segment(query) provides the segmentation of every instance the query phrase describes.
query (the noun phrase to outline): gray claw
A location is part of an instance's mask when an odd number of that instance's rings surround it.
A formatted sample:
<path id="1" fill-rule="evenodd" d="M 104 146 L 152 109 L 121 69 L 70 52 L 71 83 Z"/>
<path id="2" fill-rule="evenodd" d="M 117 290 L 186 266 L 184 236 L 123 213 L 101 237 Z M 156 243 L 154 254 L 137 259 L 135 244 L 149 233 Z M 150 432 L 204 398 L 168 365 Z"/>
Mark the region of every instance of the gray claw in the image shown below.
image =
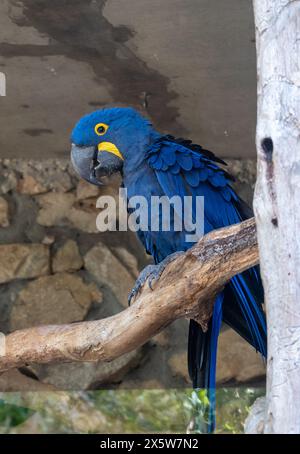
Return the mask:
<path id="1" fill-rule="evenodd" d="M 129 294 L 128 297 L 128 304 L 130 305 L 133 298 L 137 297 L 136 296 L 140 291 L 143 286 L 147 280 L 148 278 L 149 280 L 149 287 L 153 290 L 151 286 L 152 282 L 151 275 L 153 274 L 157 275 L 155 273 L 157 265 L 148 265 L 142 271 L 137 279 L 133 288 Z M 156 278 L 156 276 L 153 277 Z"/>
<path id="2" fill-rule="evenodd" d="M 148 284 L 149 288 L 153 291 L 153 287 L 152 284 L 159 280 L 159 279 L 161 275 L 163 270 L 160 270 L 159 265 L 157 265 L 157 267 L 149 276 L 148 280 Z"/>
<path id="3" fill-rule="evenodd" d="M 147 280 L 148 278 L 148 284 L 149 288 L 153 291 L 153 283 L 159 280 L 164 270 L 168 263 L 169 263 L 178 257 L 178 255 L 184 253 L 180 251 L 172 254 L 167 257 L 162 262 L 157 265 L 149 265 L 144 268 L 137 279 L 135 284 L 128 297 L 128 303 L 130 307 L 132 299 L 136 297 Z"/>
<path id="4" fill-rule="evenodd" d="M 133 288 L 130 292 L 128 296 L 128 306 L 132 305 L 131 304 L 132 299 L 135 297 L 136 293 L 135 288 Z"/>

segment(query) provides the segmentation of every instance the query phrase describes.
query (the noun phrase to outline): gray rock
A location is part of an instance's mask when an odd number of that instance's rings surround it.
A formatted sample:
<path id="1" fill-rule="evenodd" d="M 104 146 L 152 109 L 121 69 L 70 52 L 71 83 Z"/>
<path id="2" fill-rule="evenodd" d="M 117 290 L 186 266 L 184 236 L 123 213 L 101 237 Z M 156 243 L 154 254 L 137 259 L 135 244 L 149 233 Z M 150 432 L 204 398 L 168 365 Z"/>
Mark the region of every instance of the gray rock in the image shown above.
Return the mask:
<path id="1" fill-rule="evenodd" d="M 174 353 L 170 358 L 168 362 L 169 365 L 172 373 L 175 376 L 181 376 L 187 384 L 190 383 L 187 364 L 187 353 L 185 352 L 177 352 L 179 353 Z"/>
<path id="2" fill-rule="evenodd" d="M 32 278 L 49 274 L 50 270 L 50 257 L 49 248 L 47 245 L 37 244 L 5 244 L 0 246 L 0 283 L 3 283 L 18 279 Z"/>
<path id="3" fill-rule="evenodd" d="M 247 159 L 243 160 L 239 159 L 231 159 L 227 160 L 228 165 L 228 169 L 229 173 L 233 175 L 236 179 L 236 181 L 233 185 L 235 189 L 241 198 L 251 206 L 252 206 L 253 194 L 256 178 L 256 161 L 251 159 Z"/>
<path id="4" fill-rule="evenodd" d="M 13 369 L 0 374 L 0 392 L 17 392 L 24 391 L 22 392 L 33 391 L 49 391 L 54 390 L 54 387 L 49 385 L 44 384 L 23 374 L 17 369 Z"/>
<path id="5" fill-rule="evenodd" d="M 80 179 L 77 185 L 76 192 L 76 196 L 77 200 L 82 200 L 93 197 L 97 197 L 99 194 L 99 188 L 96 186 L 89 183 L 84 180 Z"/>
<path id="6" fill-rule="evenodd" d="M 137 258 L 126 249 L 123 247 L 112 247 L 113 254 L 117 257 L 120 261 L 133 276 L 135 279 L 138 277 L 139 273 L 138 263 Z"/>
<path id="7" fill-rule="evenodd" d="M 230 329 L 221 332 L 219 340 L 217 371 L 217 383 L 222 384 L 234 381 L 234 382 L 243 383 L 260 380 L 265 376 L 265 365 L 260 354 L 235 332 Z"/>
<path id="8" fill-rule="evenodd" d="M 48 245 L 52 245 L 55 241 L 55 236 L 51 235 L 45 235 L 42 240 L 42 244 Z"/>
<path id="9" fill-rule="evenodd" d="M 78 201 L 76 201 L 76 195 L 72 192 L 65 193 L 55 192 L 50 192 L 36 197 L 40 208 L 37 218 L 37 222 L 41 225 L 49 227 L 54 226 L 66 226 L 73 227 L 87 233 L 97 233 L 98 231 L 96 224 L 96 220 L 99 210 L 96 209 L 96 198 L 90 198 Z"/>
<path id="10" fill-rule="evenodd" d="M 105 220 L 105 230 L 115 230 L 119 212 L 119 200 L 116 188 L 108 186 L 98 188 L 89 184 L 80 182 L 77 187 L 77 200 L 72 207 L 68 214 L 68 217 L 71 223 L 78 229 L 88 233 L 97 233 L 99 230 L 96 223 L 98 214 L 105 208 L 105 218 L 107 215 L 107 199 L 101 207 L 96 203 L 102 197 L 110 197 L 112 202 L 109 206 L 109 221 Z"/>
<path id="11" fill-rule="evenodd" d="M 30 282 L 27 286 L 20 291 L 12 308 L 10 318 L 10 330 L 14 330 L 26 328 L 34 326 L 49 324 L 62 324 L 80 321 L 84 319 L 93 301 L 102 302 L 102 293 L 96 288 L 95 284 L 87 284 L 77 275 L 65 273 L 42 277 Z"/>
<path id="12" fill-rule="evenodd" d="M 84 265 L 86 269 L 100 285 L 107 285 L 112 291 L 122 306 L 126 308 L 128 305 L 127 297 L 129 292 L 135 283 L 135 279 L 131 273 L 129 267 L 125 267 L 115 255 L 102 243 L 99 243 L 91 249 L 84 257 Z"/>
<path id="13" fill-rule="evenodd" d="M 47 188 L 33 177 L 32 175 L 24 175 L 23 177 L 19 179 L 18 185 L 17 187 L 17 191 L 22 194 L 34 195 L 47 192 Z"/>
<path id="14" fill-rule="evenodd" d="M 100 385 L 116 383 L 122 379 L 129 371 L 138 365 L 142 357 L 142 350 L 138 349 L 108 363 L 102 362 L 93 363 L 89 362 L 83 363 L 77 363 L 50 365 L 32 365 L 30 368 L 44 384 L 49 384 L 54 386 L 59 389 L 66 390 L 78 390 L 95 389 L 100 387 Z"/>
<path id="15" fill-rule="evenodd" d="M 17 178 L 15 173 L 13 170 L 1 169 L 0 167 L 1 172 L 0 179 L 0 194 L 6 194 L 16 188 L 17 184 Z"/>
<path id="16" fill-rule="evenodd" d="M 17 173 L 21 179 L 25 179 L 29 176 L 48 191 L 66 192 L 74 188 L 73 178 L 68 171 L 69 159 L 59 159 L 61 160 L 50 159 L 41 161 L 39 160 L 15 160 L 17 159 L 9 160 L 7 159 L 2 161 L 8 169 Z"/>
<path id="17" fill-rule="evenodd" d="M 253 188 L 255 184 L 256 178 L 256 159 L 225 159 L 228 165 L 228 171 L 241 183 L 247 184 Z"/>
<path id="18" fill-rule="evenodd" d="M 75 200 L 75 195 L 72 193 L 60 193 L 51 192 L 35 197 L 40 207 L 40 210 L 37 217 L 37 221 L 40 225 L 47 226 L 64 225 L 68 224 L 68 214 Z"/>
<path id="19" fill-rule="evenodd" d="M 69 221 L 74 227 L 84 232 L 89 233 L 97 233 L 98 231 L 96 224 L 97 215 L 99 211 L 96 208 L 96 198 L 89 198 L 76 202 L 66 214 Z"/>
<path id="20" fill-rule="evenodd" d="M 217 377 L 217 382 L 219 386 L 229 382 L 242 383 L 248 383 L 262 379 L 265 374 L 265 367 L 261 356 L 245 341 L 231 329 L 227 329 L 220 334 L 218 350 Z M 187 367 L 187 355 L 185 351 L 183 352 L 175 352 L 170 358 L 168 362 L 173 375 L 182 377 L 186 383 L 190 383 Z"/>
<path id="21" fill-rule="evenodd" d="M 54 273 L 67 271 L 72 272 L 80 269 L 83 265 L 83 261 L 79 251 L 77 243 L 73 240 L 69 239 L 58 249 L 52 260 L 52 269 Z"/>
<path id="22" fill-rule="evenodd" d="M 7 227 L 10 225 L 9 218 L 9 209 L 8 202 L 2 197 L 0 197 L 0 227 L 6 228 Z"/>

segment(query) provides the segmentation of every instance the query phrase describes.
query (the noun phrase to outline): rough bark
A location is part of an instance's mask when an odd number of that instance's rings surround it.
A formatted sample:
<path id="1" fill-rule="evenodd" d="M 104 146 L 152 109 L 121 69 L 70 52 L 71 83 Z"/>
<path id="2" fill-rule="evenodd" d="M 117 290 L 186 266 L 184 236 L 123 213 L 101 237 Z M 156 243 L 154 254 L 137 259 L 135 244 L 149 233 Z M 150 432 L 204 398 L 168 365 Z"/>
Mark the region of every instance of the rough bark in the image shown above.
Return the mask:
<path id="1" fill-rule="evenodd" d="M 254 403 L 251 407 L 249 414 L 245 422 L 244 430 L 245 434 L 263 434 L 264 430 L 265 416 L 265 410 L 266 406 L 265 397 L 259 397 Z"/>
<path id="2" fill-rule="evenodd" d="M 153 292 L 146 284 L 132 306 L 117 315 L 101 320 L 77 323 L 69 325 L 36 327 L 18 331 L 8 335 L 5 340 L 5 355 L 0 357 L 0 370 L 5 370 L 31 363 L 40 363 L 82 361 L 110 361 L 140 346 L 176 319 L 183 318 L 194 318 L 205 328 L 211 316 L 215 296 L 232 276 L 258 263 L 258 255 L 256 234 L 254 218 L 242 223 L 212 232 L 204 237 L 192 248 L 169 264 L 158 281 L 154 285 Z"/>
<path id="3" fill-rule="evenodd" d="M 265 433 L 300 433 L 300 234 L 300 133 L 300 2 L 296 0 L 254 0 L 256 32 L 258 79 L 258 112 L 257 135 L 258 173 L 254 205 L 257 225 L 261 268 L 265 294 L 268 328 L 267 397 L 266 410 Z"/>

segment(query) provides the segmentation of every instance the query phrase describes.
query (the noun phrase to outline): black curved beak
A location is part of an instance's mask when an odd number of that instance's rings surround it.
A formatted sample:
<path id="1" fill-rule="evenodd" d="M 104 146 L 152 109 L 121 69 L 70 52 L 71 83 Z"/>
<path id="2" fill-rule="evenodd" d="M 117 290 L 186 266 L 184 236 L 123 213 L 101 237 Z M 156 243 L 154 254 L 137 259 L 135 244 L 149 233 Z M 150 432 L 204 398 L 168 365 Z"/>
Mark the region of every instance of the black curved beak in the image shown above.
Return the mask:
<path id="1" fill-rule="evenodd" d="M 79 147 L 72 143 L 71 156 L 71 161 L 76 172 L 84 179 L 92 184 L 99 186 L 104 185 L 103 177 L 107 177 L 121 170 L 123 165 L 123 161 L 113 153 L 102 150 L 98 151 L 97 147 Z"/>

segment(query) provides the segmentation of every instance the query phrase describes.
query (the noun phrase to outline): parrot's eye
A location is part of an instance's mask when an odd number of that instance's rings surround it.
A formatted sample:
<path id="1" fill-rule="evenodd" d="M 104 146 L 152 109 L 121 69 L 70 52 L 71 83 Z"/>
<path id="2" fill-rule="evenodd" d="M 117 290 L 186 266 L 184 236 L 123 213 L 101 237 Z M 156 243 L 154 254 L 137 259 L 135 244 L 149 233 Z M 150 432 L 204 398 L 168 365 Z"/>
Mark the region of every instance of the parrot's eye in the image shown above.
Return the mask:
<path id="1" fill-rule="evenodd" d="M 107 125 L 103 123 L 100 123 L 96 125 L 94 129 L 96 134 L 100 136 L 105 134 L 106 133 L 108 129 L 108 125 Z"/>

